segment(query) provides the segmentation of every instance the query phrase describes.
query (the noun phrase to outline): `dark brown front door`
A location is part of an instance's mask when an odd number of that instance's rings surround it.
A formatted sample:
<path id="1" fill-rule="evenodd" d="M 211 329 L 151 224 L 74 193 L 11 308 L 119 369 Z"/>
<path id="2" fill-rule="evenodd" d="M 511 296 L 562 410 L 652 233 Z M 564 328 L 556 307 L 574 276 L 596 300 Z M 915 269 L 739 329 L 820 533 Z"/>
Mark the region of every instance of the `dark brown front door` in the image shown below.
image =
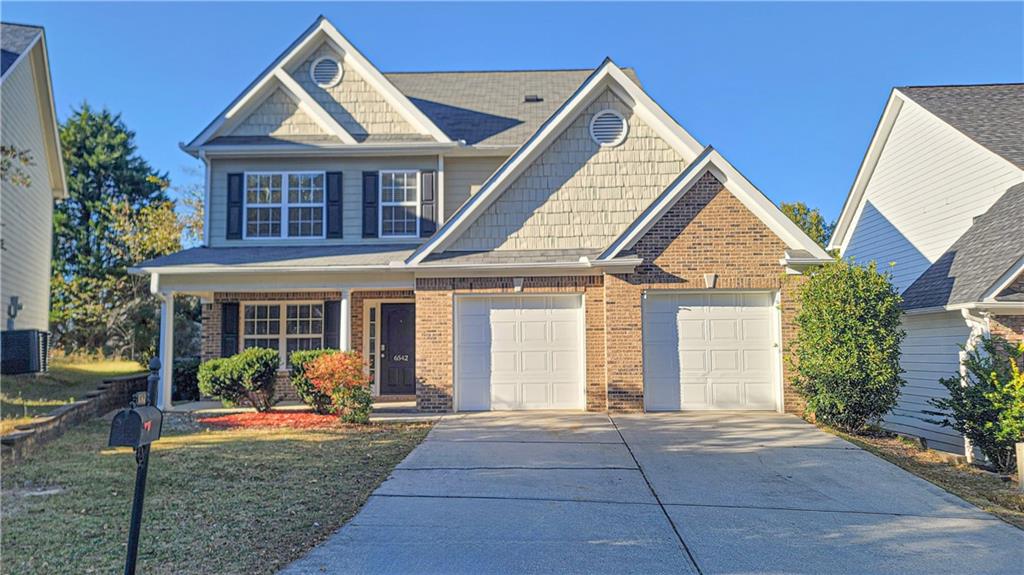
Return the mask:
<path id="1" fill-rule="evenodd" d="M 381 370 L 380 391 L 382 395 L 415 395 L 415 309 L 412 303 L 390 304 L 381 304 Z"/>

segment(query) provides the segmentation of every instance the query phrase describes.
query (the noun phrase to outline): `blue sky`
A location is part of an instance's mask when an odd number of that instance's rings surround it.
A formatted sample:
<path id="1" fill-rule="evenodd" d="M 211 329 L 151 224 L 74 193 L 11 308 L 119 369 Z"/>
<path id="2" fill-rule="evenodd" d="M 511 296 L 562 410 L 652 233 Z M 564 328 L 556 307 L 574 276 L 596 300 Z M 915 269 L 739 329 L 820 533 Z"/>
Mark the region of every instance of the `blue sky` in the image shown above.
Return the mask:
<path id="1" fill-rule="evenodd" d="M 178 149 L 178 142 L 190 140 L 322 12 L 383 71 L 563 68 L 596 67 L 605 56 L 636 69 L 647 92 L 703 144 L 713 145 L 775 202 L 803 200 L 831 217 L 837 216 L 891 87 L 904 85 L 1015 82 L 1024 81 L 1024 10 L 1019 3 L 984 4 L 930 3 L 883 4 L 795 3 L 507 4 L 171 3 L 20 3 L 3 1 L 3 20 L 44 25 L 47 32 L 58 114 L 62 120 L 82 100 L 123 113 L 144 157 L 179 184 L 200 178 L 187 172 L 199 164 Z"/>

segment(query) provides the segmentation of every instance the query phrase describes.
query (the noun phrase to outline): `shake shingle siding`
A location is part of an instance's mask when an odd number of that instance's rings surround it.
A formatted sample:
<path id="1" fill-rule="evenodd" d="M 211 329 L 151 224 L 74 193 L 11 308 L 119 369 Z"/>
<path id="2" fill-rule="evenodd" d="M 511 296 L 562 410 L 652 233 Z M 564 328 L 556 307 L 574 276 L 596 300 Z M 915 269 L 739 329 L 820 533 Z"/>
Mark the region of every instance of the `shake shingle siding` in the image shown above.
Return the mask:
<path id="1" fill-rule="evenodd" d="M 500 196 L 464 233 L 449 249 L 454 250 L 602 249 L 614 241 L 657 196 L 678 176 L 685 166 L 682 157 L 649 126 L 633 114 L 629 107 L 610 91 L 606 91 L 595 100 Z M 629 132 L 621 145 L 601 148 L 590 137 L 589 126 L 594 114 L 609 108 L 619 111 L 629 123 Z"/>
<path id="2" fill-rule="evenodd" d="M 315 121 L 299 108 L 298 104 L 287 94 L 279 88 L 254 110 L 231 132 L 231 136 L 272 136 L 281 140 L 297 141 L 295 136 L 324 136 L 328 135 Z M 331 140 L 337 141 L 336 137 L 330 136 Z"/>

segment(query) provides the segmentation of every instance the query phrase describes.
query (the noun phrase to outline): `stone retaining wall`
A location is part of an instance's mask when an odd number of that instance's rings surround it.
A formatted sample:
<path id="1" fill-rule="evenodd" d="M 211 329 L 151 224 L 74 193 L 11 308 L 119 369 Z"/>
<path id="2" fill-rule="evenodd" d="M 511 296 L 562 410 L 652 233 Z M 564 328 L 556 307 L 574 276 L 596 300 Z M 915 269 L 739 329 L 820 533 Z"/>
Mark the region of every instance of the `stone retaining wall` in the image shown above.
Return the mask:
<path id="1" fill-rule="evenodd" d="M 43 445 L 63 435 L 67 429 L 84 421 L 101 416 L 112 410 L 127 406 L 134 393 L 147 390 L 147 373 L 113 378 L 103 381 L 94 391 L 87 393 L 84 399 L 58 407 L 46 415 L 39 417 L 28 423 L 17 427 L 15 431 L 0 437 L 0 451 L 4 464 L 17 462 Z"/>

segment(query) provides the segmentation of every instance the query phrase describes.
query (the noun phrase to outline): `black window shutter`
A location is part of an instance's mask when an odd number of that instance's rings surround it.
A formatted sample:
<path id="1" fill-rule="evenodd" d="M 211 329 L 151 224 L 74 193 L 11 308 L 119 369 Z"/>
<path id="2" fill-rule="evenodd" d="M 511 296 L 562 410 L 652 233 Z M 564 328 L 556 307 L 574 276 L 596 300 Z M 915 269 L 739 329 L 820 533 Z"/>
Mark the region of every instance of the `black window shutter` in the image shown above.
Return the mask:
<path id="1" fill-rule="evenodd" d="M 436 231 L 437 225 L 437 204 L 436 183 L 437 175 L 436 171 L 430 170 L 421 172 L 420 201 L 420 237 L 429 237 Z"/>
<path id="2" fill-rule="evenodd" d="M 242 239 L 243 182 L 243 174 L 239 173 L 228 173 L 227 218 L 226 239 Z"/>
<path id="3" fill-rule="evenodd" d="M 339 239 L 343 237 L 342 224 L 342 218 L 343 176 L 341 172 L 327 172 L 326 175 L 326 237 L 332 239 Z"/>
<path id="4" fill-rule="evenodd" d="M 373 171 L 363 172 L 363 209 L 362 236 L 365 238 L 374 238 L 378 237 L 378 204 L 379 172 Z"/>
<path id="5" fill-rule="evenodd" d="M 236 301 L 235 303 L 225 303 L 221 304 L 222 321 L 221 330 L 221 357 L 229 357 L 238 353 L 239 349 L 239 305 Z"/>
<path id="6" fill-rule="evenodd" d="M 324 349 L 340 349 L 340 301 L 326 301 L 324 304 Z"/>

